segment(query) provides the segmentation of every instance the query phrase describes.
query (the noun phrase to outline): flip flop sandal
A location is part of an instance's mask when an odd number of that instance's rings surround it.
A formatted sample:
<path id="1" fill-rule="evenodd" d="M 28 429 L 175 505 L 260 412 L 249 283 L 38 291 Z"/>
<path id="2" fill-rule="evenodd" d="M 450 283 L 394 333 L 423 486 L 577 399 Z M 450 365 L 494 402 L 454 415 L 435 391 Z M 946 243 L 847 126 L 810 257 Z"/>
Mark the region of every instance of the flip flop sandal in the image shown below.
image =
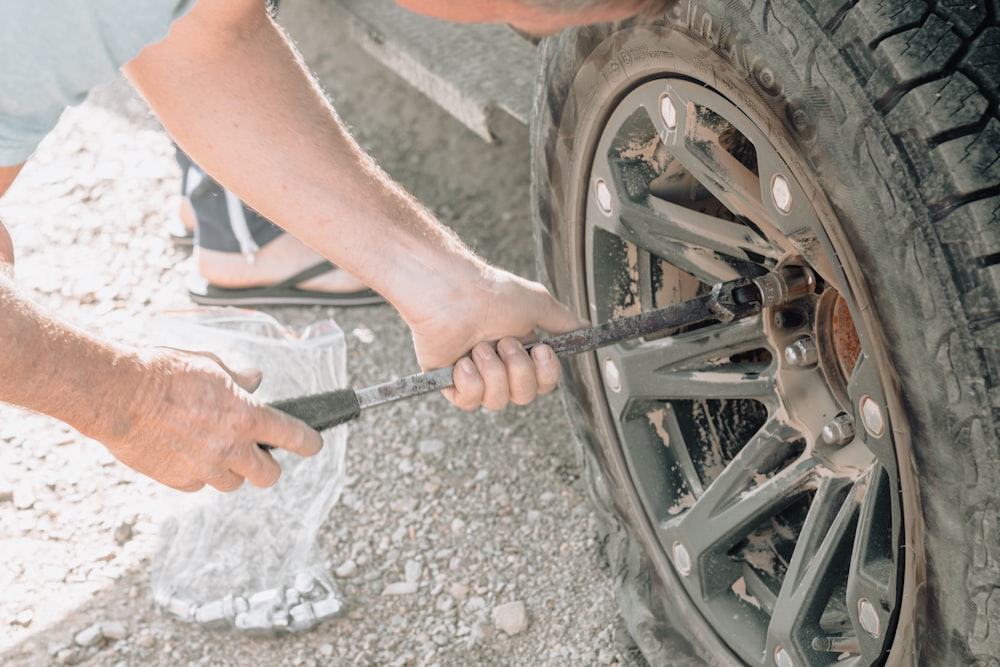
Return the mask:
<path id="1" fill-rule="evenodd" d="M 220 288 L 204 281 L 200 284 L 189 286 L 188 290 L 190 298 L 195 302 L 202 305 L 247 307 L 256 306 L 293 305 L 320 305 L 346 307 L 384 304 L 387 300 L 372 289 L 366 289 L 349 292 L 334 292 L 304 289 L 297 287 L 300 283 L 328 272 L 336 268 L 331 262 L 325 260 L 273 285 L 243 288 Z"/>
<path id="2" fill-rule="evenodd" d="M 176 246 L 191 247 L 194 245 L 194 231 L 186 228 L 178 216 L 168 222 L 168 232 L 170 239 Z"/>

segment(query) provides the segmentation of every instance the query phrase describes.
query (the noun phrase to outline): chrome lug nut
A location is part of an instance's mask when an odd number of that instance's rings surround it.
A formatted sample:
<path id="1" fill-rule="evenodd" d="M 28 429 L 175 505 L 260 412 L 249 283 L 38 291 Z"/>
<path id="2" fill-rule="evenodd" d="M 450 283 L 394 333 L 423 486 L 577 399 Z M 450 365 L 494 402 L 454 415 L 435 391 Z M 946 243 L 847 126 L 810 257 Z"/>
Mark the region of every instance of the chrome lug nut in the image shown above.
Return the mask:
<path id="1" fill-rule="evenodd" d="M 676 109 L 669 95 L 665 94 L 660 97 L 659 108 L 660 115 L 667 129 L 672 131 L 676 129 L 677 123 L 677 114 Z"/>
<path id="2" fill-rule="evenodd" d="M 795 667 L 791 657 L 783 647 L 779 646 L 775 649 L 774 656 L 775 664 L 779 667 Z"/>
<path id="3" fill-rule="evenodd" d="M 814 340 L 810 337 L 803 337 L 793 342 L 785 348 L 784 353 L 785 359 L 790 366 L 797 368 L 809 368 L 816 365 L 819 359 L 819 355 L 817 346 Z"/>
<path id="4" fill-rule="evenodd" d="M 675 542 L 672 549 L 675 567 L 681 575 L 686 576 L 690 574 L 692 566 L 690 556 L 685 546 L 679 542 Z"/>
<path id="5" fill-rule="evenodd" d="M 823 427 L 821 434 L 822 440 L 828 445 L 838 447 L 844 446 L 852 441 L 855 435 L 855 429 L 853 425 L 853 421 L 847 414 L 841 413 L 830 422 Z"/>
<path id="6" fill-rule="evenodd" d="M 792 205 L 792 197 L 789 184 L 786 178 L 782 174 L 778 174 L 773 177 L 771 184 L 771 191 L 773 202 L 779 211 L 786 214 L 790 212 Z"/>
<path id="7" fill-rule="evenodd" d="M 154 599 L 157 606 L 162 612 L 179 620 L 185 622 L 194 622 L 196 614 L 200 606 L 199 602 L 193 598 L 184 594 L 168 590 L 156 594 Z"/>
<path id="8" fill-rule="evenodd" d="M 611 191 L 608 185 L 604 179 L 598 178 L 595 182 L 594 187 L 596 200 L 599 208 L 605 215 L 610 215 L 613 210 L 613 199 Z"/>
<path id="9" fill-rule="evenodd" d="M 880 637 L 880 620 L 875 606 L 866 598 L 860 598 L 858 602 L 858 616 L 860 625 L 866 632 L 874 638 Z"/>
<path id="10" fill-rule="evenodd" d="M 249 605 L 246 599 L 232 594 L 228 594 L 217 600 L 203 604 L 195 611 L 194 618 L 195 622 L 212 629 L 230 627 L 234 625 L 237 616 L 248 611 Z"/>
<path id="11" fill-rule="evenodd" d="M 860 402 L 861 419 L 868 433 L 875 437 L 879 437 L 884 433 L 885 426 L 882 409 L 871 396 L 864 396 Z"/>

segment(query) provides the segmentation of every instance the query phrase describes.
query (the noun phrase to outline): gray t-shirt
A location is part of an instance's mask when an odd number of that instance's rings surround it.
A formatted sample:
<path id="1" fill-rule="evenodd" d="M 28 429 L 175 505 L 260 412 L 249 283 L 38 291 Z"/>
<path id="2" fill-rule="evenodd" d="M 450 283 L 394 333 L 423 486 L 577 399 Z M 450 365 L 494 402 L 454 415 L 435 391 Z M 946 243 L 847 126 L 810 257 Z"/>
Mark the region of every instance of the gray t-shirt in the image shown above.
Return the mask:
<path id="1" fill-rule="evenodd" d="M 53 128 L 66 107 L 82 102 L 92 87 L 114 79 L 123 65 L 134 59 L 145 46 L 163 40 L 172 23 L 188 11 L 196 0 L 0 0 L 0 166 L 14 165 L 25 161 L 45 135 Z"/>

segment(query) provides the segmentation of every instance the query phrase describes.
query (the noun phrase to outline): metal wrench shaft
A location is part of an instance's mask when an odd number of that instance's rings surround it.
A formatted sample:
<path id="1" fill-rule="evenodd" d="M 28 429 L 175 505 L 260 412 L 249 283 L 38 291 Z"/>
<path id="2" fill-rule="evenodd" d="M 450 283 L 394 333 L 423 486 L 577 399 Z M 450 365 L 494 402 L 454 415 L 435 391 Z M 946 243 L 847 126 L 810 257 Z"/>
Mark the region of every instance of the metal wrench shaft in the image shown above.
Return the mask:
<path id="1" fill-rule="evenodd" d="M 810 293 L 815 289 L 815 277 L 810 270 L 803 267 L 791 266 L 753 279 L 739 279 L 716 284 L 709 293 L 686 301 L 549 338 L 527 346 L 547 343 L 558 356 L 575 355 L 605 346 L 712 320 L 728 322 L 755 314 L 765 307 L 772 307 Z M 272 406 L 303 420 L 318 431 L 347 422 L 358 416 L 365 408 L 419 395 L 453 386 L 454 365 L 413 375 L 360 390 L 343 389 L 273 402 Z"/>

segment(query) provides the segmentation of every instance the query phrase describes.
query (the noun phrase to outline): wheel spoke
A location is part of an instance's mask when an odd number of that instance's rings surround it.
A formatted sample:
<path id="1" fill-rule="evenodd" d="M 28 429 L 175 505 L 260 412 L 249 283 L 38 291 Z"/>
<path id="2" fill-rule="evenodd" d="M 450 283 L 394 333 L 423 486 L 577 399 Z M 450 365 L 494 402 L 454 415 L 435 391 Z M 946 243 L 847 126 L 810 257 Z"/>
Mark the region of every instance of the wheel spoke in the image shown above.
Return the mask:
<path id="1" fill-rule="evenodd" d="M 762 185 L 756 174 L 719 146 L 717 130 L 708 127 L 684 112 L 685 125 L 683 133 L 677 132 L 664 139 L 666 148 L 702 186 L 735 215 L 751 222 L 759 228 L 770 228 L 772 216 L 761 197 Z"/>
<path id="2" fill-rule="evenodd" d="M 884 470 L 877 466 L 869 473 L 867 489 L 861 504 L 859 520 L 851 557 L 851 565 L 847 585 L 847 604 L 856 633 L 864 654 L 879 651 L 880 645 L 877 639 L 882 636 L 888 626 L 890 614 L 896 603 L 896 590 L 895 586 L 897 566 L 891 544 L 891 494 L 889 490 L 891 483 Z M 861 617 L 862 607 L 866 613 Z"/>
<path id="3" fill-rule="evenodd" d="M 626 238 L 656 254 L 659 244 L 680 242 L 744 260 L 751 260 L 761 255 L 776 261 L 782 254 L 781 249 L 776 248 L 749 227 L 700 212 L 649 194 L 642 202 L 621 199 L 619 216 Z M 620 190 L 624 166 L 620 163 L 612 166 L 617 167 L 615 178 Z"/>
<path id="4" fill-rule="evenodd" d="M 731 362 L 732 355 L 766 347 L 761 318 L 757 316 L 736 322 L 711 326 L 634 346 L 613 346 L 600 353 L 605 367 L 610 362 L 616 369 L 622 386 L 618 392 L 609 392 L 609 400 L 619 413 L 630 400 L 707 399 L 727 399 L 752 398 L 770 405 L 775 394 L 772 363 L 766 362 Z"/>
<path id="5" fill-rule="evenodd" d="M 688 210 L 694 215 L 686 216 L 683 208 L 649 196 L 647 204 L 640 204 L 627 200 L 622 201 L 620 215 L 616 217 L 612 231 L 641 248 L 708 284 L 740 278 L 738 270 L 719 255 L 727 255 L 746 260 L 746 254 L 712 236 L 723 237 L 729 230 L 722 229 L 726 222 Z M 698 216 L 705 218 L 707 223 L 702 234 L 685 233 L 684 229 L 692 227 L 691 221 Z"/>
<path id="6" fill-rule="evenodd" d="M 771 419 L 753 436 L 686 513 L 662 527 L 669 540 L 682 543 L 694 562 L 728 550 L 766 520 L 778 513 L 788 501 L 798 495 L 812 477 L 819 462 L 811 457 L 801 457 L 762 481 L 758 481 L 761 475 L 767 475 L 786 458 L 793 442 L 800 438 L 800 432 L 779 419 Z M 721 580 L 716 585 L 727 587 L 732 582 Z"/>
<path id="7" fill-rule="evenodd" d="M 800 663 L 806 662 L 804 654 L 811 651 L 811 646 L 804 644 L 801 637 L 803 628 L 812 629 L 817 628 L 835 583 L 842 580 L 842 575 L 832 571 L 841 568 L 849 531 L 855 524 L 859 504 L 858 497 L 865 487 L 863 482 L 850 483 L 847 479 L 826 477 L 821 480 L 814 495 L 805 521 L 796 541 L 796 546 L 785 575 L 768 631 L 770 646 L 783 646 Z M 806 631 L 810 637 L 817 633 Z"/>
<path id="8" fill-rule="evenodd" d="M 621 181 L 621 164 L 612 164 L 606 159 L 599 162 L 594 171 L 595 179 L 603 179 L 610 191 L 612 214 L 608 215 L 600 208 L 592 187 L 588 205 L 591 210 L 592 228 L 601 229 L 629 242 L 646 251 L 695 276 L 703 282 L 709 284 L 739 278 L 740 274 L 735 267 L 709 247 L 680 241 L 672 237 L 669 231 L 661 232 L 657 230 L 660 225 L 669 226 L 669 221 L 647 205 L 638 204 L 624 196 L 624 187 Z"/>

